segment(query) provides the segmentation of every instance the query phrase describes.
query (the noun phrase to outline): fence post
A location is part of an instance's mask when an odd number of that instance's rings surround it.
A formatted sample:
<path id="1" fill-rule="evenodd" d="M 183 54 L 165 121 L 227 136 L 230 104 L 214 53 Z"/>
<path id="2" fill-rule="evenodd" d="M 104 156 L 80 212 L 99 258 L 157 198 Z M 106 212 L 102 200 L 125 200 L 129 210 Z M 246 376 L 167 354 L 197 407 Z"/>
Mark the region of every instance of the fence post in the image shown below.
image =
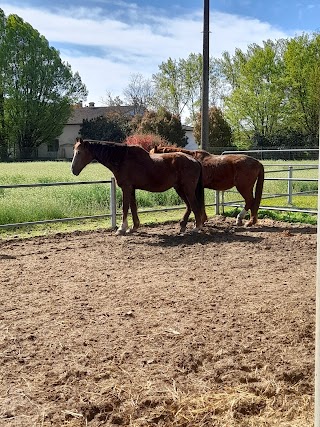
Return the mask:
<path id="1" fill-rule="evenodd" d="M 116 187 L 115 178 L 113 177 L 111 177 L 111 182 L 110 201 L 110 207 L 111 221 L 111 225 L 112 229 L 115 229 L 116 227 Z"/>
<path id="2" fill-rule="evenodd" d="M 219 201 L 220 197 L 220 192 L 216 190 L 215 193 L 215 214 L 218 215 L 219 215 L 219 211 L 220 211 L 219 207 L 220 205 Z"/>
<path id="3" fill-rule="evenodd" d="M 292 205 L 292 197 L 293 187 L 293 183 L 291 179 L 293 176 L 293 166 L 289 166 L 288 173 L 288 204 Z"/>

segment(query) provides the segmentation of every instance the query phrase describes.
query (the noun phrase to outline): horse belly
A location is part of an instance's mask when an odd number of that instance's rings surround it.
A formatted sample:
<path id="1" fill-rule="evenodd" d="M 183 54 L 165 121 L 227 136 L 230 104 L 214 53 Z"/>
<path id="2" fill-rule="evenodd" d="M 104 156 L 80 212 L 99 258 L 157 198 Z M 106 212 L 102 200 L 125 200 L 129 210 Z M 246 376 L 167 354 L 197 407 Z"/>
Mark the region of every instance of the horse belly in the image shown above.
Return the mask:
<path id="1" fill-rule="evenodd" d="M 167 171 L 166 173 L 161 173 L 157 174 L 153 173 L 149 173 L 145 175 L 144 179 L 135 179 L 135 188 L 151 192 L 162 192 L 166 191 L 175 185 L 176 179 L 176 175 Z"/>
<path id="2" fill-rule="evenodd" d="M 213 189 L 216 190 L 223 191 L 227 190 L 231 188 L 235 185 L 233 172 L 231 175 L 229 170 L 224 171 L 230 173 L 223 173 L 225 172 L 218 170 L 211 169 L 211 168 L 207 170 L 203 170 L 203 184 L 205 188 Z"/>

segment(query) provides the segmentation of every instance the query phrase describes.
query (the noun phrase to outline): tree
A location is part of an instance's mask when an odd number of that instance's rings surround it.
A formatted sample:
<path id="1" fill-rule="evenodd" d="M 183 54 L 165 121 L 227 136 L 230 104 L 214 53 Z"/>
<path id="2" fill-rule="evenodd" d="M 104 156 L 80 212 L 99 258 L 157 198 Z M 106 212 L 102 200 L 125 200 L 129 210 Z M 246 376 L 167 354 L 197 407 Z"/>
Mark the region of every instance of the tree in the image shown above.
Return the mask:
<path id="1" fill-rule="evenodd" d="M 50 142 L 60 135 L 71 112 L 71 105 L 80 100 L 84 100 L 87 95 L 87 89 L 82 83 L 78 73 L 73 74 L 70 65 L 61 61 L 58 51 L 50 46 L 45 38 L 38 33 L 30 24 L 26 23 L 16 15 L 10 15 L 6 21 L 3 46 L 7 60 L 4 69 L 6 76 L 4 87 L 4 93 L 5 127 L 8 138 L 13 146 L 18 146 L 21 158 L 31 158 L 39 145 Z"/>
<path id="2" fill-rule="evenodd" d="M 167 62 L 164 62 L 159 66 L 160 72 L 152 76 L 155 87 L 155 94 L 153 102 L 154 109 L 164 108 L 176 115 L 181 117 L 184 114 L 188 123 L 193 123 L 196 119 L 197 114 L 200 110 L 201 105 L 202 87 L 202 71 L 203 63 L 201 54 L 191 53 L 187 59 L 174 60 L 170 58 Z M 210 82 L 210 100 L 212 104 L 218 103 L 221 95 L 220 77 L 218 73 L 219 68 L 215 59 L 211 58 L 209 66 Z"/>
<path id="3" fill-rule="evenodd" d="M 290 116 L 290 120 L 286 122 L 288 126 L 295 131 L 299 131 L 309 137 L 308 146 L 318 146 L 319 119 L 320 97 L 320 34 L 315 34 L 311 35 L 303 34 L 302 36 L 298 36 L 288 41 L 284 55 L 287 91 L 286 107 Z"/>
<path id="4" fill-rule="evenodd" d="M 162 108 L 157 111 L 146 111 L 142 117 L 136 125 L 135 130 L 136 133 L 149 134 L 155 134 L 159 135 L 166 140 L 172 144 L 182 147 L 186 145 L 186 141 L 185 132 L 183 128 L 179 117 Z"/>
<path id="5" fill-rule="evenodd" d="M 222 72 L 230 87 L 230 94 L 225 97 L 224 102 L 226 116 L 232 127 L 238 146 L 246 143 L 250 145 L 255 137 L 264 141 L 270 141 L 284 119 L 285 115 L 284 103 L 285 95 L 284 66 L 282 57 L 283 47 L 283 41 L 273 42 L 269 40 L 263 43 L 263 47 L 253 44 L 249 46 L 246 54 L 237 49 L 233 59 L 226 53 L 220 62 Z"/>
<path id="6" fill-rule="evenodd" d="M 132 105 L 134 109 L 134 114 L 143 114 L 147 107 L 151 105 L 151 101 L 154 95 L 154 90 L 152 85 L 151 80 L 144 78 L 140 73 L 130 75 L 130 81 L 127 87 L 123 91 L 126 101 L 128 105 Z"/>
<path id="7" fill-rule="evenodd" d="M 213 149 L 217 147 L 232 147 L 232 133 L 231 128 L 227 122 L 224 118 L 221 110 L 217 107 L 209 107 L 209 147 Z M 201 113 L 198 113 L 197 119 L 194 126 L 194 133 L 195 139 L 199 145 L 201 141 Z"/>
<path id="8" fill-rule="evenodd" d="M 117 113 L 113 113 L 105 116 L 101 116 L 90 120 L 84 120 L 80 130 L 80 133 L 83 138 L 105 141 L 123 142 L 130 133 L 131 129 L 129 123 L 129 118 L 126 117 Z"/>
<path id="9" fill-rule="evenodd" d="M 118 107 L 124 105 L 124 101 L 118 96 L 113 97 L 111 92 L 109 91 L 106 92 L 106 97 L 102 102 L 106 105 L 110 107 Z"/>

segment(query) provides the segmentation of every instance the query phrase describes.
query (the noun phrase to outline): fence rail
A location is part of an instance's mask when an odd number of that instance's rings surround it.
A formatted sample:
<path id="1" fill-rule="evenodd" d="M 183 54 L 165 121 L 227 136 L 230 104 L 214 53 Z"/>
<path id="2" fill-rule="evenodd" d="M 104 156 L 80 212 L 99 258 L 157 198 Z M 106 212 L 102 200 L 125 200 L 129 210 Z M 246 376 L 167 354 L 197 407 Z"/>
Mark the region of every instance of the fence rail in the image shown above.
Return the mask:
<path id="1" fill-rule="evenodd" d="M 86 216 L 54 219 L 26 222 L 6 224 L 0 224 L 0 228 L 5 228 L 39 224 L 54 223 L 71 221 L 88 219 L 103 218 L 107 217 L 111 218 L 111 224 L 112 228 L 116 228 L 116 218 L 117 214 L 116 209 L 116 187 L 115 178 L 113 177 L 109 180 L 84 181 L 70 182 L 42 183 L 30 184 L 0 185 L 0 189 L 19 188 L 51 187 L 56 186 L 84 185 L 97 184 L 110 184 L 110 213 L 108 214 Z"/>

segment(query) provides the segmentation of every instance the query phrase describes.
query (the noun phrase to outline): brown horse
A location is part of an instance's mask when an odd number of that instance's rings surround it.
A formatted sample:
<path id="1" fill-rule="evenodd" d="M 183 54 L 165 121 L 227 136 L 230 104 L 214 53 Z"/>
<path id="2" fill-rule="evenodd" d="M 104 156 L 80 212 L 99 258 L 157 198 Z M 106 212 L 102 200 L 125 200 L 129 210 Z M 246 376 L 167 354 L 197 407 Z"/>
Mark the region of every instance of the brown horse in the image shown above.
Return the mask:
<path id="1" fill-rule="evenodd" d="M 133 227 L 131 231 L 137 230 L 140 224 L 137 212 L 137 207 L 135 195 L 135 190 L 140 189 L 152 192 L 163 192 L 173 187 L 186 204 L 187 208 L 180 224 L 181 232 L 185 231 L 189 215 L 192 209 L 195 216 L 195 231 L 201 229 L 206 217 L 204 203 L 204 190 L 202 182 L 202 168 L 200 162 L 183 153 L 151 154 L 139 146 L 129 146 L 125 144 L 109 142 L 85 141 L 78 137 L 74 146 L 74 153 L 71 168 L 73 174 L 78 175 L 86 165 L 95 160 L 110 169 L 122 191 L 123 197 L 123 205 L 122 222 L 116 234 L 125 234 L 128 229 L 127 215 L 130 206 L 133 222 Z"/>
<path id="2" fill-rule="evenodd" d="M 204 150 L 197 150 L 193 151 L 171 146 L 157 146 L 150 153 L 182 152 L 194 157 L 201 162 L 203 171 L 203 184 L 205 188 L 223 191 L 227 190 L 235 186 L 245 201 L 245 208 L 237 215 L 236 225 L 242 225 L 242 221 L 250 209 L 250 220 L 244 225 L 251 226 L 257 222 L 257 214 L 261 200 L 264 180 L 264 167 L 257 159 L 243 154 L 214 155 Z M 253 196 L 253 190 L 256 183 L 255 194 Z"/>

